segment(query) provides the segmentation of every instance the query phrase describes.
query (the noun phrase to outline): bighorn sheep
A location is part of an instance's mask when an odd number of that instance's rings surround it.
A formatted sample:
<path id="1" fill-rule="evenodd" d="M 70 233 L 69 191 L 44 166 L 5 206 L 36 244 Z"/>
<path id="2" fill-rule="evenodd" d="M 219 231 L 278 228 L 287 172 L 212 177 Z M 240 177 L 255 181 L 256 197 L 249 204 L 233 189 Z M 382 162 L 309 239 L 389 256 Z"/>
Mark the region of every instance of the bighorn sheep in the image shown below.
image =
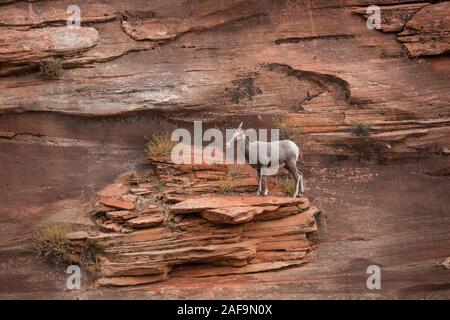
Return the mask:
<path id="1" fill-rule="evenodd" d="M 298 196 L 299 192 L 304 193 L 304 183 L 303 174 L 297 169 L 297 163 L 300 153 L 299 147 L 294 142 L 289 140 L 273 141 L 272 142 L 258 141 L 251 142 L 246 131 L 242 129 L 243 122 L 241 122 L 238 128 L 234 130 L 232 138 L 227 142 L 226 147 L 229 149 L 236 140 L 238 144 L 239 151 L 243 153 L 247 162 L 257 170 L 258 178 L 258 188 L 257 195 L 268 196 L 267 177 L 268 169 L 278 169 L 284 166 L 291 173 L 295 180 L 295 190 L 293 196 L 294 198 Z M 278 150 L 277 163 L 273 163 L 273 156 L 271 159 L 271 152 L 274 150 Z M 252 152 L 256 152 L 257 154 L 255 163 L 250 162 Z M 261 150 L 266 150 L 261 155 Z"/>

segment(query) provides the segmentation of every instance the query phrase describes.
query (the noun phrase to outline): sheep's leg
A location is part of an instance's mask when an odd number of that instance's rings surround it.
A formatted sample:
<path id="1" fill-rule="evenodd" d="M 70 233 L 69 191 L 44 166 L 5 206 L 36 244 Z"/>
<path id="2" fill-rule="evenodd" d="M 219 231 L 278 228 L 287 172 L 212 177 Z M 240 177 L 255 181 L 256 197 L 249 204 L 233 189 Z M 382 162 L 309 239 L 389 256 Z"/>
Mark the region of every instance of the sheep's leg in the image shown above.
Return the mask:
<path id="1" fill-rule="evenodd" d="M 264 187 L 263 196 L 267 196 L 268 194 L 267 178 L 267 175 L 264 175 L 263 178 L 264 183 Z"/>
<path id="2" fill-rule="evenodd" d="M 286 168 L 292 175 L 295 180 L 295 190 L 293 196 L 295 199 L 299 194 L 299 190 L 300 184 L 303 184 L 302 179 L 303 181 L 303 177 L 299 172 L 296 165 L 296 161 L 288 161 L 286 164 Z"/>
<path id="3" fill-rule="evenodd" d="M 258 188 L 257 193 L 258 196 L 261 195 L 262 191 L 262 181 L 261 170 L 259 169 L 257 169 L 258 184 Z"/>
<path id="4" fill-rule="evenodd" d="M 295 186 L 296 184 L 295 189 L 293 196 L 293 198 L 296 198 L 299 194 L 299 186 L 300 180 L 298 176 L 298 173 L 296 173 L 295 178 L 295 183 L 296 181 Z"/>
<path id="5" fill-rule="evenodd" d="M 300 179 L 300 192 L 303 193 L 305 192 L 304 187 L 304 180 L 303 173 L 299 171 L 297 171 Z"/>

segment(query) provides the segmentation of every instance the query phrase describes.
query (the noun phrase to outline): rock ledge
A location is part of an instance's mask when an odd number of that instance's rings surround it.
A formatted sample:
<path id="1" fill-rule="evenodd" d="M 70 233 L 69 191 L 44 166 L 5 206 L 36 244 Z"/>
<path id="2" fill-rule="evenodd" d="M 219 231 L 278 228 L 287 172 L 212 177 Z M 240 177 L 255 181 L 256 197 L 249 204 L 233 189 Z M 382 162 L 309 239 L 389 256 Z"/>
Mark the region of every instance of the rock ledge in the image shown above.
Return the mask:
<path id="1" fill-rule="evenodd" d="M 272 270 L 301 265 L 310 261 L 312 246 L 306 235 L 317 230 L 316 216 L 319 212 L 318 208 L 310 204 L 307 198 L 296 198 L 272 196 L 262 197 L 243 193 L 228 195 L 219 195 L 212 189 L 210 194 L 187 193 L 179 202 L 170 205 L 164 200 L 169 193 L 182 188 L 167 187 L 171 180 L 157 174 L 157 179 L 130 174 L 120 176 L 113 185 L 108 186 L 98 193 L 101 197 L 92 213 L 93 219 L 100 228 L 100 232 L 75 232 L 67 237 L 71 242 L 71 251 L 66 258 L 72 263 L 78 263 L 88 247 L 87 242 L 95 242 L 103 249 L 97 258 L 100 277 L 97 283 L 101 285 L 124 286 L 148 283 L 166 280 L 170 277 L 199 277 L 258 272 Z M 157 167 L 167 167 L 183 172 L 187 176 L 195 176 L 197 166 L 182 170 L 172 163 L 160 160 L 151 164 Z M 207 185 L 210 178 L 228 169 L 220 166 L 208 166 L 208 175 L 197 178 L 196 183 Z M 166 186 L 156 188 L 162 181 L 166 181 Z M 198 165 L 199 170 L 205 169 L 205 165 Z M 163 172 L 157 168 L 155 172 Z"/>

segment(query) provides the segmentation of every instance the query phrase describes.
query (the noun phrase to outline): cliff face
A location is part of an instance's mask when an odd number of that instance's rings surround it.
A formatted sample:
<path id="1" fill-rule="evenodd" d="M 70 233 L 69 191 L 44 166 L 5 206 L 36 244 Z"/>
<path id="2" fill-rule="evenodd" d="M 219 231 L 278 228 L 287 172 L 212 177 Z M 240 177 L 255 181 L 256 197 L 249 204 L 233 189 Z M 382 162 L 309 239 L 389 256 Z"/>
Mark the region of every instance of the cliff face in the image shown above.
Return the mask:
<path id="1" fill-rule="evenodd" d="M 307 197 L 325 200 L 331 222 L 320 243 L 320 264 L 308 263 L 315 248 L 304 235 L 313 231 L 308 223 L 301 228 L 287 231 L 275 225 L 302 221 L 304 213 L 313 226 L 315 208 L 283 204 L 285 211 L 268 221 L 254 219 L 268 208 L 242 203 L 232 210 L 221 204 L 213 208 L 197 209 L 171 226 L 179 229 L 194 228 L 206 237 L 195 246 L 181 245 L 191 256 L 174 255 L 154 266 L 143 264 L 135 268 L 128 258 L 133 255 L 158 255 L 148 240 L 157 240 L 171 245 L 178 234 L 163 223 L 159 206 L 143 213 L 126 203 L 149 194 L 149 185 L 142 181 L 119 194 L 104 193 L 98 207 L 100 234 L 73 234 L 74 244 L 84 244 L 89 237 L 104 242 L 106 253 L 101 265 L 104 284 L 132 284 L 162 280 L 200 298 L 210 293 L 211 280 L 199 278 L 205 275 L 243 273 L 242 278 L 223 278 L 212 297 L 222 297 L 222 286 L 231 288 L 228 298 L 242 291 L 242 279 L 265 284 L 246 288 L 247 297 L 274 296 L 272 286 L 277 286 L 277 297 L 390 297 L 441 296 L 448 281 L 448 271 L 434 268 L 449 251 L 448 193 L 450 114 L 449 1 L 374 0 L 252 0 L 78 1 L 81 12 L 81 28 L 66 28 L 68 0 L 30 1 L 0 0 L 0 233 L 0 255 L 5 270 L 20 270 L 4 276 L 2 289 L 11 297 L 20 290 L 9 279 L 20 278 L 31 294 L 42 288 L 29 280 L 28 256 L 16 258 L 17 250 L 28 244 L 35 225 L 49 217 L 84 224 L 97 192 L 124 171 L 147 168 L 141 156 L 149 137 L 181 127 L 191 129 L 193 120 L 204 120 L 204 127 L 233 128 L 242 120 L 245 128 L 273 128 L 273 114 L 284 113 L 287 126 L 293 130 L 306 158 Z M 218 191 L 225 171 L 218 167 L 192 173 L 189 168 L 171 168 L 189 174 L 191 194 L 184 194 L 186 186 L 177 181 L 167 181 L 167 193 L 160 199 L 173 204 Z M 373 262 L 388 267 L 385 293 L 365 292 L 365 266 Z M 367 6 L 376 4 L 381 7 L 381 30 L 371 30 L 366 26 Z M 39 73 L 40 63 L 55 60 L 64 69 L 56 79 L 44 79 Z M 252 175 L 233 180 L 232 188 L 242 193 L 253 192 L 257 183 Z M 230 232 L 222 232 L 218 246 L 198 255 L 198 251 L 224 223 Z M 260 270 L 273 270 L 305 263 L 301 273 L 246 274 Z M 259 229 L 274 225 L 273 234 L 284 238 L 279 244 L 268 244 Z M 232 260 L 222 250 L 230 238 L 246 239 L 244 246 L 231 246 Z M 180 279 L 195 271 L 199 277 L 195 283 Z M 391 164 L 390 166 L 364 165 L 354 159 Z M 188 261 L 212 263 L 215 267 L 191 266 Z M 350 159 L 351 167 L 337 168 L 343 159 Z M 47 292 L 55 293 L 53 277 Z M 78 247 L 70 259 L 77 260 Z M 281 205 L 271 210 L 278 215 Z M 119 298 L 125 291 L 116 291 Z"/>
<path id="2" fill-rule="evenodd" d="M 74 29 L 65 27 L 69 2 L 56 0 L 41 2 L 7 2 L 0 10 L 0 41 L 4 44 L 0 50 L 0 109 L 4 112 L 44 111 L 83 115 L 116 115 L 131 111 L 145 112 L 178 125 L 197 119 L 224 126 L 244 118 L 248 126 L 264 127 L 271 126 L 271 113 L 289 112 L 288 123 L 301 133 L 306 154 L 353 157 L 361 142 L 351 135 L 353 122 L 371 123 L 370 150 L 374 159 L 383 161 L 426 153 L 440 153 L 447 145 L 449 122 L 449 81 L 448 57 L 434 58 L 449 51 L 449 2 L 354 1 L 174 1 L 143 3 L 139 1 L 112 1 L 80 3 L 82 28 Z M 35 73 L 38 63 L 52 57 L 58 57 L 66 70 L 58 81 L 41 80 Z M 381 5 L 382 30 L 369 30 L 362 15 L 366 15 L 366 7 L 372 4 Z M 1 130 L 13 132 L 20 129 L 9 126 Z"/>
<path id="3" fill-rule="evenodd" d="M 401 42 L 409 56 L 414 57 L 439 55 L 448 53 L 450 49 L 449 33 L 450 25 L 450 18 L 447 16 L 450 9 L 450 2 L 432 3 L 423 2 L 415 4 L 401 4 L 382 7 L 380 12 L 382 17 L 381 24 L 381 30 L 384 32 L 391 32 L 395 33 L 399 42 Z M 366 10 L 362 9 L 358 9 L 354 11 L 368 17 Z"/>

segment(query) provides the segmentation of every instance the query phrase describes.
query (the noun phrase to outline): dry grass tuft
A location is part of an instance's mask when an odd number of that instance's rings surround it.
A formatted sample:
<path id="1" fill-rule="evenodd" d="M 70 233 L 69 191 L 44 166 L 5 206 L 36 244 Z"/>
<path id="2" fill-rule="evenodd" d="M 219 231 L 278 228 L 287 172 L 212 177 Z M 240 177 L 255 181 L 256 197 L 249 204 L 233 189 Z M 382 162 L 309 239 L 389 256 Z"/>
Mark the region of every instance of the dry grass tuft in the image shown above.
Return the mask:
<path id="1" fill-rule="evenodd" d="M 69 250 L 70 242 L 65 236 L 72 230 L 68 225 L 56 223 L 49 223 L 41 225 L 37 228 L 33 237 L 33 241 L 32 250 L 36 252 L 40 255 L 49 258 L 53 260 L 58 261 L 62 260 L 64 256 Z"/>
<path id="2" fill-rule="evenodd" d="M 83 269 L 89 273 L 94 274 L 99 271 L 99 257 L 104 251 L 104 246 L 97 241 L 92 239 L 88 239 L 83 249 L 82 254 L 80 260 L 80 265 Z"/>
<path id="3" fill-rule="evenodd" d="M 284 195 L 288 196 L 292 196 L 295 190 L 296 184 L 295 185 L 295 180 L 291 179 L 283 179 L 281 182 L 281 189 Z"/>
<path id="4" fill-rule="evenodd" d="M 329 203 L 326 202 L 321 199 L 317 199 L 313 202 L 316 206 L 320 211 L 320 212 L 316 217 L 317 225 L 318 223 L 319 227 L 325 227 L 327 224 L 329 217 L 328 212 L 329 207 Z"/>
<path id="5" fill-rule="evenodd" d="M 290 140 L 294 140 L 298 137 L 295 131 L 289 127 L 286 121 L 286 115 L 282 114 L 275 114 L 272 119 L 274 128 L 279 130 L 279 140 L 286 140 L 284 139 Z"/>
<path id="6" fill-rule="evenodd" d="M 218 182 L 219 190 L 218 188 L 218 193 L 220 194 L 229 195 L 235 193 L 233 187 L 233 177 L 230 175 L 226 175 L 225 177 L 221 178 Z"/>
<path id="7" fill-rule="evenodd" d="M 352 124 L 351 131 L 352 135 L 359 137 L 366 137 L 370 135 L 371 127 L 371 125 L 367 123 L 355 122 Z"/>
<path id="8" fill-rule="evenodd" d="M 43 78 L 49 80 L 53 80 L 60 79 L 62 75 L 63 71 L 63 67 L 61 61 L 53 58 L 48 60 L 40 62 L 39 65 L 39 75 Z"/>
<path id="9" fill-rule="evenodd" d="M 176 141 L 172 141 L 169 134 L 163 134 L 159 135 L 155 135 L 148 144 L 146 150 L 149 156 L 163 156 L 170 155 L 173 149 L 177 143 Z"/>

